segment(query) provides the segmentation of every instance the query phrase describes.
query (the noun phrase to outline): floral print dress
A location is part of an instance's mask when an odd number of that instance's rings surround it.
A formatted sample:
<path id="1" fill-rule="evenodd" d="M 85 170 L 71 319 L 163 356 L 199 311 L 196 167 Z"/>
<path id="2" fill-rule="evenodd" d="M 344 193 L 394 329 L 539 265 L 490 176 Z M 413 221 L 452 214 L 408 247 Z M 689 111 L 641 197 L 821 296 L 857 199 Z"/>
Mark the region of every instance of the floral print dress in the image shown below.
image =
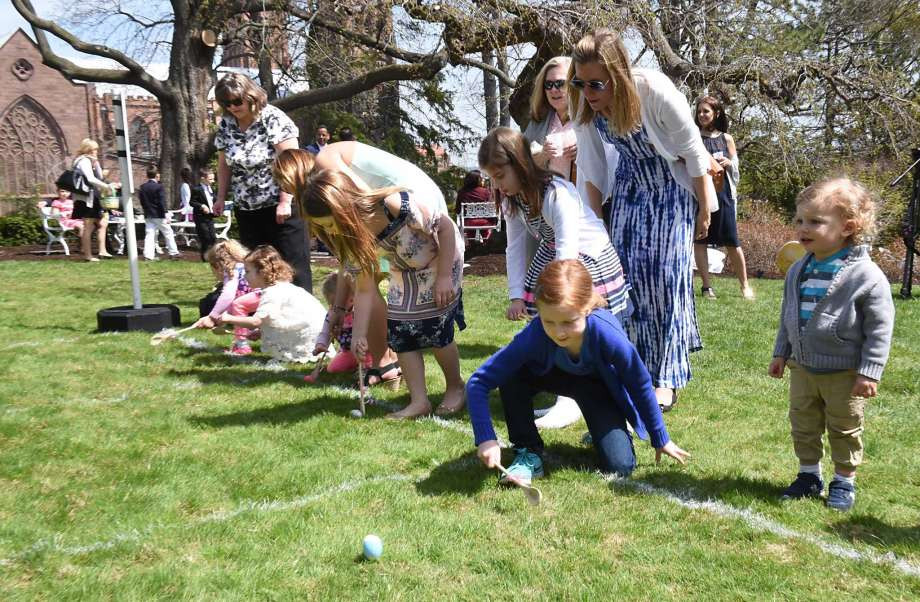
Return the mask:
<path id="1" fill-rule="evenodd" d="M 272 164 L 276 155 L 274 145 L 289 139 L 298 138 L 298 129 L 287 115 L 278 108 L 268 105 L 245 131 L 241 131 L 233 115 L 226 115 L 221 119 L 215 141 L 216 148 L 225 153 L 225 159 L 231 174 L 230 190 L 237 209 L 245 211 L 252 211 L 279 204 L 280 189 L 272 177 Z"/>
<path id="2" fill-rule="evenodd" d="M 391 223 L 377 236 L 381 256 L 390 262 L 390 283 L 387 296 L 388 310 L 388 344 L 397 353 L 432 348 L 442 348 L 454 341 L 454 321 L 462 331 L 465 327 L 462 299 L 463 243 L 458 229 L 454 226 L 451 233 L 455 238 L 455 252 L 451 267 L 451 280 L 454 296 L 452 302 L 444 307 L 437 307 L 434 296 L 439 250 L 437 229 L 442 213 L 436 210 L 422 210 L 408 192 L 402 191 L 399 215 L 392 216 L 384 204 L 384 208 Z"/>

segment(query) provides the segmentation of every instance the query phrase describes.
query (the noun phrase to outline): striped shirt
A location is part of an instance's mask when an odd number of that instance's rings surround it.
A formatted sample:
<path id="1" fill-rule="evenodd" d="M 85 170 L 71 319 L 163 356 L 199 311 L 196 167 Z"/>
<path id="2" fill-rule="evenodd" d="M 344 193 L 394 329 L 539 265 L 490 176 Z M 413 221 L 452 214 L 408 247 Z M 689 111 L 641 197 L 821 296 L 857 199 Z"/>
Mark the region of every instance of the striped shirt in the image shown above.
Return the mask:
<path id="1" fill-rule="evenodd" d="M 844 248 L 823 260 L 818 260 L 812 255 L 802 271 L 800 290 L 800 309 L 799 313 L 800 327 L 804 328 L 813 313 L 815 307 L 826 294 L 831 282 L 840 269 L 844 266 L 850 251 L 850 246 Z"/>

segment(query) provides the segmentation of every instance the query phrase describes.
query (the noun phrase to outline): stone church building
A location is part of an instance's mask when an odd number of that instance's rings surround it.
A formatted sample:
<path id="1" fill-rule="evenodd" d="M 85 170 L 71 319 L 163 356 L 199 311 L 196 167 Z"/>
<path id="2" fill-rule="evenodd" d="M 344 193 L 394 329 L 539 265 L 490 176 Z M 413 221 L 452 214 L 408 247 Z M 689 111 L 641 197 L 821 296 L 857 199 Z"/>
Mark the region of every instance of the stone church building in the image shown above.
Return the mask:
<path id="1" fill-rule="evenodd" d="M 115 152 L 113 95 L 109 92 L 102 93 L 94 84 L 72 81 L 57 71 L 44 65 L 37 44 L 21 28 L 4 39 L 0 39 L 0 197 L 28 197 L 52 195 L 56 192 L 54 181 L 63 170 L 69 168 L 81 141 L 85 138 L 92 138 L 100 144 L 100 158 L 103 169 L 109 169 L 108 180 L 118 180 L 120 176 Z M 146 95 L 128 97 L 127 116 L 135 184 L 144 181 L 146 168 L 157 163 L 159 156 L 159 110 L 156 98 Z"/>

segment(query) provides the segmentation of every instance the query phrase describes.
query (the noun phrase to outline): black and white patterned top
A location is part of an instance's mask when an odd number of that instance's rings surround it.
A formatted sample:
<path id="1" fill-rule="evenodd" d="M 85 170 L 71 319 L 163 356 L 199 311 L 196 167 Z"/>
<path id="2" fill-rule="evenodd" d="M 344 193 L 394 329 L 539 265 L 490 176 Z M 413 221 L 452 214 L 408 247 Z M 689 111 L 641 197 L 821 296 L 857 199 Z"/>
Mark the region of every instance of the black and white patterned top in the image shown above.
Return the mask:
<path id="1" fill-rule="evenodd" d="M 298 128 L 282 110 L 268 104 L 245 132 L 241 131 L 232 115 L 222 116 L 215 141 L 216 148 L 225 153 L 225 159 L 231 174 L 230 191 L 237 209 L 250 211 L 278 205 L 280 189 L 272 177 L 272 164 L 276 155 L 274 145 L 289 139 L 296 139 L 299 133 Z"/>

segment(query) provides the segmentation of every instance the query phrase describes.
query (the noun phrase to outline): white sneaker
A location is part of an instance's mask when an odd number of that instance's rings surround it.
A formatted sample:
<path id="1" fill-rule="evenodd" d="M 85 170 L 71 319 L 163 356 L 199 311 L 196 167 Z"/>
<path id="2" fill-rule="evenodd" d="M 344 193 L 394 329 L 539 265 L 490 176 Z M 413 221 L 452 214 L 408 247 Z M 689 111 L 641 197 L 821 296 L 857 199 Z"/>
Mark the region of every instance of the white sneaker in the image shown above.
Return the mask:
<path id="1" fill-rule="evenodd" d="M 574 423 L 583 417 L 580 409 L 574 399 L 562 396 L 557 396 L 556 403 L 545 415 L 534 421 L 538 428 L 562 428 Z"/>

